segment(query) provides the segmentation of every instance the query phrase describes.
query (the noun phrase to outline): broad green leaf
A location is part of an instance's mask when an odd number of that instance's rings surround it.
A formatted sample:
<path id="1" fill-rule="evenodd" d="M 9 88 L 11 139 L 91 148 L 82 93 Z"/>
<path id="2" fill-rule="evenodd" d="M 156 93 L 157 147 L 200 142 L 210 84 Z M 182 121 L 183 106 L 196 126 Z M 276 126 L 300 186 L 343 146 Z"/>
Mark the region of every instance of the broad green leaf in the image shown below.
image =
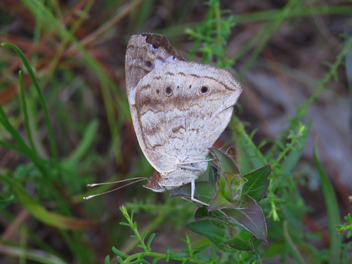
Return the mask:
<path id="1" fill-rule="evenodd" d="M 210 166 L 209 171 L 209 182 L 215 185 L 216 184 L 218 180 L 219 174 L 218 169 L 217 171 L 216 167 L 212 166 Z"/>
<path id="2" fill-rule="evenodd" d="M 235 162 L 232 158 L 220 150 L 219 150 L 215 148 L 210 148 L 212 149 L 209 149 L 215 160 L 215 161 L 212 162 L 216 165 L 217 165 L 220 171 L 218 172 L 226 172 L 231 173 L 235 175 L 241 174 L 240 171 Z"/>
<path id="3" fill-rule="evenodd" d="M 227 178 L 228 183 L 229 181 L 231 192 L 231 202 L 233 202 L 238 201 L 241 197 L 242 191 L 244 186 L 247 181 L 248 180 L 244 178 L 240 175 L 234 175 L 230 173 L 224 172 L 225 173 L 221 173 Z"/>
<path id="4" fill-rule="evenodd" d="M 205 217 L 209 216 L 209 212 L 206 207 L 203 206 L 203 207 L 198 208 L 195 214 L 195 220 L 198 220 Z"/>
<path id="5" fill-rule="evenodd" d="M 231 238 L 227 237 L 226 238 L 226 233 L 224 228 L 221 228 L 215 225 L 210 221 L 204 220 L 199 220 L 191 223 L 186 226 L 186 228 L 190 229 L 190 230 L 203 236 L 207 238 L 213 243 L 217 246 L 221 245 L 225 239 L 228 240 Z"/>
<path id="6" fill-rule="evenodd" d="M 240 201 L 243 186 L 246 180 L 239 175 L 233 175 L 232 173 L 224 172 L 219 175 L 217 186 L 216 194 L 210 204 L 209 211 L 218 210 L 223 208 L 230 207 L 234 208 L 237 207 Z"/>
<path id="7" fill-rule="evenodd" d="M 232 192 L 231 188 L 230 183 L 228 180 L 229 177 L 231 181 L 231 175 L 229 176 L 228 174 L 226 177 L 224 173 L 221 173 L 219 176 L 218 182 L 217 185 L 217 193 L 221 193 L 221 196 L 219 197 L 224 197 L 226 200 L 231 201 L 232 197 Z"/>
<path id="8" fill-rule="evenodd" d="M 260 207 L 254 199 L 244 194 L 241 206 L 241 208 L 227 208 L 220 210 L 223 212 L 229 217 L 230 221 L 234 222 L 239 224 L 245 228 L 259 239 L 265 242 L 267 241 L 267 229 L 264 215 Z"/>
<path id="9" fill-rule="evenodd" d="M 239 205 L 239 203 L 235 204 L 226 199 L 222 192 L 218 191 L 214 198 L 211 202 L 209 206 L 209 211 L 219 210 L 223 208 L 231 207 L 235 207 Z"/>
<path id="10" fill-rule="evenodd" d="M 238 226 L 232 224 L 228 224 L 222 221 L 221 222 L 205 220 L 199 220 L 189 224 L 186 228 L 203 236 L 207 238 L 219 248 L 224 251 L 229 252 L 235 253 L 236 251 L 235 249 L 248 251 L 253 250 L 251 239 L 252 235 L 246 230 Z"/>
<path id="11" fill-rule="evenodd" d="M 244 251 L 254 251 L 253 245 L 252 242 L 253 235 L 247 230 L 243 228 L 242 228 L 240 232 L 233 238 L 224 242 L 226 244 L 227 244 L 233 248 Z"/>
<path id="12" fill-rule="evenodd" d="M 265 194 L 267 190 L 269 185 L 269 181 L 268 176 L 269 176 L 271 172 L 271 168 L 270 164 L 267 165 L 262 167 L 244 176 L 243 177 L 247 179 L 247 181 L 243 188 L 243 194 L 245 194 L 251 197 L 257 201 L 259 201 Z"/>
<path id="13" fill-rule="evenodd" d="M 211 222 L 215 226 L 220 229 L 224 229 L 227 235 L 224 239 L 223 243 L 227 244 L 231 247 L 240 250 L 250 251 L 253 250 L 253 246 L 251 240 L 253 236 L 252 234 L 241 226 L 236 223 L 232 223 L 228 221 L 227 217 L 222 213 L 218 210 L 214 211 L 208 211 L 206 207 L 202 207 L 197 210 L 195 214 L 195 218 L 197 221 L 200 220 Z"/>
<path id="14" fill-rule="evenodd" d="M 195 220 L 208 220 L 221 221 L 228 222 L 228 220 L 226 216 L 218 210 L 210 211 L 204 206 L 199 208 L 198 208 L 195 214 Z"/>

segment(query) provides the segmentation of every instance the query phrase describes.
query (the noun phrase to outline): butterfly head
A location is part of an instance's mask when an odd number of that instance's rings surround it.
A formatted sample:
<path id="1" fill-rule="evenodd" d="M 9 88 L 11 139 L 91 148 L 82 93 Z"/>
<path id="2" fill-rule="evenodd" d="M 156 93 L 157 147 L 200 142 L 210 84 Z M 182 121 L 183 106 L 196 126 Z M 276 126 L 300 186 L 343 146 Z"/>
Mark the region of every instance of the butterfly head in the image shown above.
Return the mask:
<path id="1" fill-rule="evenodd" d="M 167 190 L 167 189 L 160 184 L 160 181 L 162 181 L 162 178 L 159 172 L 155 171 L 154 171 L 152 175 L 148 180 L 148 183 L 145 185 L 142 186 L 144 187 L 151 190 L 155 192 L 163 192 Z"/>
<path id="2" fill-rule="evenodd" d="M 200 175 L 206 170 L 207 166 L 207 162 L 200 162 L 202 163 L 197 163 L 184 167 L 177 168 L 177 169 L 170 172 L 161 173 L 155 170 L 152 175 L 148 180 L 148 183 L 142 187 L 147 188 L 155 192 L 163 192 L 167 190 L 171 190 L 178 187 L 189 183 L 196 180 L 198 177 Z"/>

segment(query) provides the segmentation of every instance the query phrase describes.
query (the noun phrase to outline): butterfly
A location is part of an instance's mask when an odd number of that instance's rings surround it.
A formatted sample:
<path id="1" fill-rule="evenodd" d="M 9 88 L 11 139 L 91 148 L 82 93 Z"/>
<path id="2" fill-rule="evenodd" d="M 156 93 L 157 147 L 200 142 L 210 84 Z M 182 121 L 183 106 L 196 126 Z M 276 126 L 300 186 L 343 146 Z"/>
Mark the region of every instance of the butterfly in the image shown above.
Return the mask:
<path id="1" fill-rule="evenodd" d="M 132 120 L 139 144 L 147 160 L 156 170 L 149 179 L 145 187 L 156 192 L 161 192 L 191 183 L 191 199 L 194 201 L 195 181 L 207 168 L 208 161 L 207 157 L 209 150 L 228 124 L 231 118 L 234 106 L 243 89 L 228 70 L 184 60 L 173 48 L 167 39 L 161 35 L 149 33 L 144 33 L 139 35 L 132 35 L 128 43 L 125 60 L 126 86 Z"/>

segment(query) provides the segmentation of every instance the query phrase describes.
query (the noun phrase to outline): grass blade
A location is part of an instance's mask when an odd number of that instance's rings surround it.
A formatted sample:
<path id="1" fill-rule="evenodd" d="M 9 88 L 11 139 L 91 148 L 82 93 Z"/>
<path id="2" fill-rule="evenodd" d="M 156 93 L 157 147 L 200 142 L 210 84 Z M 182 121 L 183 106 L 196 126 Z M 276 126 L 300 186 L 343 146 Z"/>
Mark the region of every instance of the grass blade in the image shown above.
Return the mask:
<path id="1" fill-rule="evenodd" d="M 4 46 L 8 46 L 12 48 L 18 55 L 21 59 L 30 76 L 31 79 L 36 89 L 39 96 L 39 100 L 44 112 L 44 117 L 48 131 L 48 138 L 51 151 L 54 158 L 56 162 L 55 161 L 56 164 L 58 160 L 58 156 L 56 146 L 54 140 L 53 131 L 50 120 L 48 111 L 43 94 L 36 79 L 34 72 L 31 67 L 27 59 L 22 51 L 15 45 L 10 43 L 5 42 L 0 45 Z"/>
<path id="2" fill-rule="evenodd" d="M 27 193 L 23 187 L 17 183 L 13 177 L 5 176 L 0 174 L 0 179 L 12 186 L 17 197 L 20 201 L 23 206 L 36 218 L 40 221 L 48 225 L 56 227 L 61 229 L 76 230 L 82 230 L 89 229 L 96 226 L 96 222 L 89 219 L 83 219 L 68 217 L 56 213 L 50 212 L 45 208 L 38 202 L 30 196 Z"/>
<path id="3" fill-rule="evenodd" d="M 24 115 L 24 119 L 27 135 L 31 146 L 33 151 L 37 154 L 38 154 L 32 137 L 32 132 L 31 132 L 29 119 L 27 103 L 26 100 L 25 95 L 23 82 L 22 73 L 23 72 L 19 71 L 20 93 L 21 97 L 21 101 Z"/>
<path id="4" fill-rule="evenodd" d="M 331 264 L 338 263 L 341 256 L 342 237 L 337 235 L 336 225 L 341 223 L 340 219 L 338 206 L 335 194 L 332 186 L 319 160 L 316 148 L 314 150 L 314 157 L 315 161 L 319 174 L 321 182 L 322 188 L 323 193 L 327 209 L 328 220 L 329 224 L 330 246 L 330 258 L 329 263 Z"/>
<path id="5" fill-rule="evenodd" d="M 91 145 L 95 138 L 98 125 L 98 121 L 93 119 L 87 127 L 84 133 L 83 138 L 80 144 L 74 152 L 65 163 L 67 167 L 73 166 L 75 164 L 81 159 Z"/>

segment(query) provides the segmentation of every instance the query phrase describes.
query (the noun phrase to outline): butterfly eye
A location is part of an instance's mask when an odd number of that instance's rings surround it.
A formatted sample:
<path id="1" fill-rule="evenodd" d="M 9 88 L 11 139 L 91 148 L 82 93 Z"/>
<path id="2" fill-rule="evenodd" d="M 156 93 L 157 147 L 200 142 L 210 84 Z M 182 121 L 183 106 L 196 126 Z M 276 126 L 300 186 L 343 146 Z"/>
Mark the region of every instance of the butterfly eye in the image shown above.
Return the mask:
<path id="1" fill-rule="evenodd" d="M 208 92 L 208 87 L 204 86 L 202 87 L 201 87 L 200 91 L 203 95 L 204 94 Z"/>
<path id="2" fill-rule="evenodd" d="M 172 91 L 171 87 L 167 87 L 165 91 L 166 95 L 168 95 L 168 96 L 172 94 Z"/>
<path id="3" fill-rule="evenodd" d="M 146 61 L 145 64 L 149 69 L 152 65 L 151 61 Z"/>

